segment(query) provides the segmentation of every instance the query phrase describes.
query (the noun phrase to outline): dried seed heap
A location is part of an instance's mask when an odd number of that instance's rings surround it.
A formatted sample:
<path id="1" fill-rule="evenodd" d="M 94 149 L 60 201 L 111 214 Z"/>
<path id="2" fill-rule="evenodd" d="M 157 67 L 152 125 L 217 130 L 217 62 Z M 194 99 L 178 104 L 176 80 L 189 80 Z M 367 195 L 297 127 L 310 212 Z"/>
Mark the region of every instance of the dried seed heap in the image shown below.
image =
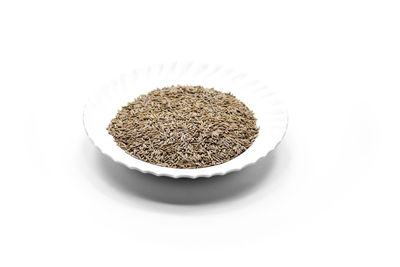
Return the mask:
<path id="1" fill-rule="evenodd" d="M 258 129 L 253 112 L 231 94 L 217 91 L 213 89 L 207 89 L 200 86 L 172 86 L 154 90 L 147 94 L 140 96 L 132 102 L 122 108 L 108 126 L 107 130 L 114 138 L 117 144 L 131 156 L 150 163 L 162 166 L 176 168 L 199 168 L 217 165 L 228 161 L 238 156 L 251 146 L 258 134 Z"/>

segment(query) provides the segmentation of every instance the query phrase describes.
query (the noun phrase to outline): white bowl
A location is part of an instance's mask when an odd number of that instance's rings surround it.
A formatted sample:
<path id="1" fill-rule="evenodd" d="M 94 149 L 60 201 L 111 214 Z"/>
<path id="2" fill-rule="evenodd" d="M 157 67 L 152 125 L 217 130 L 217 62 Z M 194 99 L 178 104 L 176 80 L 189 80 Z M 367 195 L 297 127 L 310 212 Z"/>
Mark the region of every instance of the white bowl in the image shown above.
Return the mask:
<path id="1" fill-rule="evenodd" d="M 128 167 L 145 173 L 149 173 L 159 176 L 166 176 L 174 178 L 189 177 L 187 178 L 210 177 L 216 175 L 223 175 L 234 171 L 238 171 L 249 165 L 253 164 L 273 150 L 281 141 L 287 129 L 287 114 L 286 109 L 275 92 L 261 83 L 245 75 L 223 67 L 204 64 L 188 63 L 175 63 L 147 67 L 143 69 L 139 69 L 120 77 L 120 79 L 110 83 L 104 88 L 97 90 L 89 100 L 84 111 L 84 125 L 88 136 L 99 150 L 114 160 Z M 194 169 L 180 169 L 157 166 L 137 159 L 124 152 L 114 141 L 113 137 L 109 135 L 106 129 L 109 123 L 115 116 L 120 108 L 140 95 L 145 94 L 154 89 L 172 85 L 200 85 L 206 88 L 212 88 L 224 92 L 230 92 L 247 105 L 254 112 L 259 128 L 259 134 L 252 146 L 239 156 L 225 163 L 210 167 Z"/>

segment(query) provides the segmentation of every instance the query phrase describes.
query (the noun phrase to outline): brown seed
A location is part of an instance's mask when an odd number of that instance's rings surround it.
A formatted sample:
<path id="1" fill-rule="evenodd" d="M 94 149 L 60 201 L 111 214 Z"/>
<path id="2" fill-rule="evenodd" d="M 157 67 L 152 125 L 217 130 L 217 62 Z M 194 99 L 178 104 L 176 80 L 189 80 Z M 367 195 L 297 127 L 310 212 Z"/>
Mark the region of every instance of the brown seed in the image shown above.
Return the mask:
<path id="1" fill-rule="evenodd" d="M 118 145 L 130 155 L 144 161 L 161 166 L 175 168 L 199 168 L 212 166 L 224 163 L 236 157 L 249 148 L 256 138 L 259 130 L 253 112 L 243 103 L 230 93 L 224 93 L 211 89 L 207 89 L 200 86 L 181 86 L 177 85 L 154 90 L 145 95 L 140 96 L 121 109 L 110 123 L 107 129 Z"/>

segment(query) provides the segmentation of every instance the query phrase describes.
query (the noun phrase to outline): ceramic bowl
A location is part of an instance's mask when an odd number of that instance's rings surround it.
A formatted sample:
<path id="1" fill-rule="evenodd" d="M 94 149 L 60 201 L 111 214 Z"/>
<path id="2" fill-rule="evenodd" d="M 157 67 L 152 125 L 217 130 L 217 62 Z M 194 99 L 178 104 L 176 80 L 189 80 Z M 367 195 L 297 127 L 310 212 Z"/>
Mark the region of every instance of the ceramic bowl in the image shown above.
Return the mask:
<path id="1" fill-rule="evenodd" d="M 284 136 L 287 128 L 288 120 L 286 109 L 275 91 L 249 75 L 237 72 L 231 69 L 213 65 L 192 63 L 188 62 L 157 65 L 135 70 L 108 84 L 103 88 L 96 90 L 85 106 L 84 113 L 84 126 L 88 136 L 97 148 L 116 162 L 120 163 L 131 169 L 159 176 L 166 176 L 174 178 L 186 177 L 190 178 L 207 177 L 226 174 L 230 172 L 237 171 L 255 163 L 277 147 Z M 254 112 L 259 128 L 259 134 L 254 143 L 243 153 L 237 157 L 225 163 L 210 167 L 194 169 L 180 169 L 157 166 L 137 159 L 124 152 L 114 141 L 112 136 L 108 134 L 106 128 L 121 107 L 132 101 L 140 95 L 145 94 L 154 89 L 172 85 L 200 85 L 206 88 L 212 88 L 224 92 L 230 92 L 247 105 Z"/>

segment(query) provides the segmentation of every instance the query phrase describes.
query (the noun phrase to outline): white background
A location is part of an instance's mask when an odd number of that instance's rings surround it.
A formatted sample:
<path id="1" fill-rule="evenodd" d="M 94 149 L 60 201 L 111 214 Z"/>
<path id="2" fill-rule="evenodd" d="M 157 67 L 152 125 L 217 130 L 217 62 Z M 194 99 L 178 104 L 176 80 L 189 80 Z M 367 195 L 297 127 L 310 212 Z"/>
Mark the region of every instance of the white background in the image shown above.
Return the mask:
<path id="1" fill-rule="evenodd" d="M 399 117 L 400 113 L 400 1 L 203 1 L 10 1 L 0 1 L 0 158 L 0 266 L 325 266 L 400 266 L 400 182 L 399 159 L 400 137 Z M 265 160 L 241 172 L 222 177 L 195 180 L 158 178 L 125 169 L 99 154 L 86 138 L 82 124 L 83 107 L 91 92 L 103 84 L 136 67 L 179 60 L 191 60 L 233 67 L 257 76 L 283 95 L 289 110 L 289 130 L 281 146 Z"/>

